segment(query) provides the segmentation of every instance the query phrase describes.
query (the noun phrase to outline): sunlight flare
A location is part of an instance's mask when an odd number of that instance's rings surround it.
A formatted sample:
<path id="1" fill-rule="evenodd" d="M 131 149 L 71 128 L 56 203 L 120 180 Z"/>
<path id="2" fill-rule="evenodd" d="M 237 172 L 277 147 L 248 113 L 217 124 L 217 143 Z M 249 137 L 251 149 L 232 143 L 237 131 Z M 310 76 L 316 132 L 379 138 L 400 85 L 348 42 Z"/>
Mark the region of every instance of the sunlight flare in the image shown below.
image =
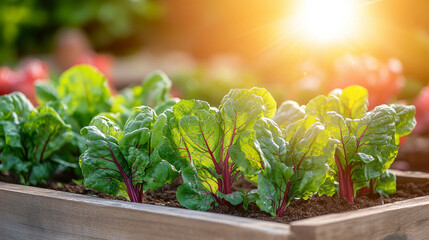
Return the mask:
<path id="1" fill-rule="evenodd" d="M 298 7 L 298 13 L 295 18 L 294 24 L 306 39 L 324 42 L 333 42 L 349 38 L 356 30 L 357 24 L 356 20 L 357 6 L 356 1 L 352 0 L 300 0 Z"/>

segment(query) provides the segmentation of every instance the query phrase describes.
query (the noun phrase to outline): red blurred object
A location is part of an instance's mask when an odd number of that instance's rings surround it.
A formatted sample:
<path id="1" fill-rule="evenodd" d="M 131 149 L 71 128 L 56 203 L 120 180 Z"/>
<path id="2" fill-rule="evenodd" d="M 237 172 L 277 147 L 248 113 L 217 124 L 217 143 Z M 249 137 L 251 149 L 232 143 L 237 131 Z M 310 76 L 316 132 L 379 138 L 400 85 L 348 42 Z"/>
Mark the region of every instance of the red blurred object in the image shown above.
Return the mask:
<path id="1" fill-rule="evenodd" d="M 0 68 L 0 95 L 6 94 L 10 93 L 14 91 L 19 91 L 25 94 L 34 105 L 37 105 L 35 88 L 34 85 L 37 80 L 49 80 L 49 72 L 47 64 L 45 62 L 35 59 L 26 61 L 23 67 L 15 71 L 5 67 Z"/>
<path id="2" fill-rule="evenodd" d="M 42 61 L 35 59 L 26 62 L 23 68 L 19 70 L 18 81 L 16 86 L 16 90 L 21 92 L 25 94 L 33 104 L 33 105 L 37 105 L 36 97 L 35 84 L 36 81 L 45 81 L 49 79 L 49 72 L 47 64 Z"/>
<path id="3" fill-rule="evenodd" d="M 400 92 L 404 86 L 405 80 L 402 74 L 402 63 L 397 59 L 392 58 L 385 64 L 370 56 L 366 55 L 362 56 L 348 55 L 339 59 L 335 62 L 336 79 L 330 86 L 330 90 L 337 88 L 344 88 L 351 85 L 360 85 L 366 88 L 369 94 L 369 109 L 372 109 L 376 106 L 389 103 L 395 99 L 395 98 Z"/>
<path id="4" fill-rule="evenodd" d="M 0 70 L 0 95 L 7 94 L 14 91 L 15 78 L 16 80 L 17 78 L 16 73 L 7 67 L 1 67 Z"/>
<path id="5" fill-rule="evenodd" d="M 96 53 L 92 48 L 90 43 L 86 35 L 81 30 L 77 29 L 62 29 L 58 34 L 56 39 L 55 48 L 55 57 L 56 63 L 61 71 L 64 71 L 76 65 L 81 64 L 87 64 L 92 66 L 96 68 L 107 78 L 109 87 L 114 95 L 117 91 L 114 87 L 114 80 L 113 82 L 111 71 L 113 59 L 111 56 Z"/>
<path id="6" fill-rule="evenodd" d="M 30 82 L 34 83 L 37 80 L 44 80 L 49 79 L 49 70 L 47 64 L 40 60 L 35 59 L 28 61 L 24 66 L 24 67 L 21 71 L 21 76 L 20 76 L 22 81 Z"/>
<path id="7" fill-rule="evenodd" d="M 427 86 L 423 88 L 416 99 L 415 98 L 414 104 L 416 108 L 416 112 L 415 116 L 417 123 L 417 124 L 413 132 L 419 134 L 427 133 L 429 130 L 429 83 Z"/>
<path id="8" fill-rule="evenodd" d="M 399 144 L 400 146 L 403 145 L 407 142 L 407 136 L 403 136 L 399 138 Z"/>

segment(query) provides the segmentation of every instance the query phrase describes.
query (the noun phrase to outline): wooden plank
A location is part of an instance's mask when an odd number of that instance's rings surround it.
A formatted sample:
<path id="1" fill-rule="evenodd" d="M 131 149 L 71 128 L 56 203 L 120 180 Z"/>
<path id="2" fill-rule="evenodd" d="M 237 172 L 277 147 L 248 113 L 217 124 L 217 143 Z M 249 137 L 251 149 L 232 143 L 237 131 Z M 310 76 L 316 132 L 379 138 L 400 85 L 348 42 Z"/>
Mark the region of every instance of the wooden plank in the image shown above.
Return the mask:
<path id="1" fill-rule="evenodd" d="M 314 239 L 318 240 L 333 239 L 376 239 L 389 240 L 412 239 L 426 239 L 429 234 L 429 196 L 417 198 L 376 207 L 338 214 L 327 215 L 294 222 L 289 225 L 196 211 L 102 199 L 50 190 L 4 183 L 0 183 L 0 239 L 180 239 L 297 239 Z M 429 174 L 424 173 L 393 171 L 397 176 L 399 182 L 418 181 L 428 181 Z"/>
<path id="2" fill-rule="evenodd" d="M 163 239 L 184 239 L 189 240 L 198 239 L 214 239 L 218 240 L 225 239 L 290 239 L 290 229 L 288 225 L 211 213 L 175 208 L 134 203 L 103 199 L 39 188 L 4 183 L 0 182 L 0 239 L 116 239 L 148 239 L 152 240 Z"/>
<path id="3" fill-rule="evenodd" d="M 404 240 L 409 239 L 419 240 L 428 239 L 429 233 L 429 196 L 425 196 L 417 198 L 374 207 L 366 209 L 361 209 L 356 211 L 337 214 L 332 214 L 293 222 L 291 225 L 291 230 L 297 239 L 307 239 L 317 240 L 340 239 L 344 240 L 353 239 L 397 240 Z"/>
<path id="4" fill-rule="evenodd" d="M 426 196 L 412 199 L 350 212 L 335 214 L 331 214 L 293 222 L 291 225 L 291 231 L 297 239 L 325 240 L 332 239 L 340 239 L 344 240 L 351 239 L 401 240 L 412 239 L 421 240 L 429 238 L 429 196 Z M 429 182 L 429 174 L 422 172 L 412 172 L 393 170 L 388 170 L 397 176 L 398 182 Z"/>
<path id="5" fill-rule="evenodd" d="M 396 175 L 398 183 L 399 182 L 414 182 L 418 183 L 429 182 L 429 173 L 416 171 L 403 171 L 390 169 L 390 170 L 387 171 L 390 172 Z"/>

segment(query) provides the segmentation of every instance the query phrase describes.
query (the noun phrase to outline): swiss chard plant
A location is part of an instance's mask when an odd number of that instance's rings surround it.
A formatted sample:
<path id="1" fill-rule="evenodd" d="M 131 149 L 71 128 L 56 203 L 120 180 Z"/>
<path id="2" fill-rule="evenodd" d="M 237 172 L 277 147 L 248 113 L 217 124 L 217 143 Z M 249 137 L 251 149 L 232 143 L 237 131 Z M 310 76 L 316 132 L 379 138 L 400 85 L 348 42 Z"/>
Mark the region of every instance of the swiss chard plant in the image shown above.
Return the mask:
<path id="1" fill-rule="evenodd" d="M 336 149 L 335 156 L 330 164 L 330 173 L 320 193 L 331 195 L 335 192 L 339 193 L 340 197 L 347 199 L 350 203 L 354 202 L 356 191 L 367 186 L 373 191 L 386 194 L 394 192 L 393 187 L 395 178 L 385 172 L 390 166 L 396 157 L 398 150 L 399 138 L 410 133 L 416 124 L 414 117 L 415 110 L 413 106 L 391 105 L 381 105 L 368 112 L 368 95 L 366 89 L 358 86 L 353 86 L 342 90 L 337 89 L 327 96 L 319 96 L 310 101 L 306 107 L 306 115 L 316 118 L 323 123 L 333 138 L 340 142 Z"/>
<path id="2" fill-rule="evenodd" d="M 258 174 L 257 180 L 258 188 L 258 196 L 256 202 L 260 209 L 269 213 L 273 216 L 283 216 L 287 207 L 293 199 L 298 198 L 307 199 L 317 192 L 326 179 L 329 168 L 329 161 L 334 155 L 335 145 L 339 142 L 330 138 L 330 134 L 321 123 L 314 118 L 310 117 L 304 117 L 304 119 L 295 121 L 282 129 L 271 119 L 265 118 L 258 120 L 252 130 L 248 130 L 245 135 L 248 139 L 240 137 L 237 147 L 231 151 L 233 158 L 241 168 L 246 169 L 248 174 Z"/>
<path id="3" fill-rule="evenodd" d="M 112 112 L 125 113 L 131 112 L 133 108 L 143 105 L 148 106 L 154 109 L 157 114 L 160 114 L 167 109 L 171 107 L 178 102 L 178 99 L 172 98 L 171 99 L 170 92 L 172 84 L 171 81 L 166 74 L 160 71 L 156 71 L 149 74 L 144 80 L 141 85 L 130 88 L 126 88 L 118 95 L 114 99 L 114 103 L 112 108 Z"/>
<path id="4" fill-rule="evenodd" d="M 91 119 L 95 116 L 101 113 L 110 111 L 112 106 L 112 96 L 105 77 L 93 67 L 86 65 L 78 65 L 67 70 L 60 76 L 58 81 L 44 82 L 38 82 L 35 87 L 38 103 L 49 106 L 56 110 L 63 120 L 72 127 L 73 132 L 71 133 L 72 137 L 68 143 L 52 157 L 59 160 L 65 160 L 69 162 L 74 162 L 76 166 L 75 174 L 80 177 L 81 173 L 77 163 L 79 156 L 86 148 L 83 137 L 79 133 L 82 127 L 88 125 Z"/>
<path id="5" fill-rule="evenodd" d="M 84 185 L 88 188 L 92 188 L 110 194 L 123 196 L 134 202 L 143 202 L 143 194 L 148 189 L 156 189 L 163 186 L 166 182 L 170 182 L 179 175 L 171 166 L 168 162 L 160 157 L 159 152 L 164 140 L 163 137 L 163 130 L 166 126 L 167 117 L 163 113 L 159 116 L 150 108 L 145 106 L 135 108 L 122 129 L 113 121 L 104 116 L 96 116 L 89 125 L 81 130 L 81 134 L 86 138 L 87 150 L 81 155 L 80 162 L 84 178 Z"/>
<path id="6" fill-rule="evenodd" d="M 304 119 L 305 115 L 305 106 L 299 106 L 299 104 L 294 101 L 290 100 L 286 100 L 288 101 L 283 102 L 278 109 L 273 119 L 279 126 L 279 127 L 284 128 L 288 125 L 298 120 Z"/>
<path id="7" fill-rule="evenodd" d="M 109 112 L 111 109 L 113 100 L 105 77 L 95 69 L 86 65 L 78 65 L 67 70 L 60 76 L 58 84 L 55 89 L 48 85 L 38 85 L 38 97 L 42 102 L 51 101 L 58 97 L 58 99 L 65 107 L 67 113 L 71 116 L 69 119 L 71 124 L 75 130 L 79 130 L 84 126 L 88 125 L 92 118 L 102 112 Z"/>
<path id="8" fill-rule="evenodd" d="M 71 126 L 67 125 L 53 108 L 45 105 L 35 108 L 27 98 L 21 93 L 17 92 L 7 95 L 0 96 L 0 156 L 1 170 L 6 170 L 16 174 L 20 177 L 22 184 L 30 184 L 34 185 L 40 182 L 44 183 L 46 179 L 50 178 L 52 173 L 68 163 L 56 158 L 52 158 L 53 154 L 72 138 Z"/>
<path id="9" fill-rule="evenodd" d="M 181 170 L 184 183 L 177 189 L 177 199 L 184 206 L 191 209 L 208 210 L 212 204 L 230 204 L 237 205 L 248 200 L 245 193 L 241 191 L 233 192 L 232 185 L 238 178 L 241 172 L 231 158 L 230 149 L 247 129 L 253 129 L 255 122 L 262 117 L 273 117 L 276 110 L 276 103 L 272 97 L 265 89 L 257 88 L 249 89 L 233 89 L 223 99 L 219 108 L 212 107 L 206 102 L 198 100 L 182 100 L 175 105 L 172 111 L 165 112 L 169 119 L 169 128 L 165 135 L 167 139 L 164 153 L 170 153 L 169 148 L 174 150 L 174 155 L 165 156 L 176 168 Z"/>

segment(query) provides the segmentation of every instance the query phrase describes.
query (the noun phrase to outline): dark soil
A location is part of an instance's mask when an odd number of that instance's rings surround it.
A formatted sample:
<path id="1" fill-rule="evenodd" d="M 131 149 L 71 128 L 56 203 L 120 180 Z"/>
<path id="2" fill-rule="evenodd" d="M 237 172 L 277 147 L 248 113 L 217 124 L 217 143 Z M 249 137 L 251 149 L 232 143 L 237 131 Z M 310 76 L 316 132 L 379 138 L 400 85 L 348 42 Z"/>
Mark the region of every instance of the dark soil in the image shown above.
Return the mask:
<path id="1" fill-rule="evenodd" d="M 423 183 L 404 183 L 398 182 L 397 187 L 398 191 L 389 198 L 384 198 L 374 194 L 356 197 L 354 204 L 349 204 L 347 200 L 336 197 L 316 196 L 309 200 L 299 200 L 293 201 L 287 209 L 284 218 L 272 217 L 268 214 L 259 210 L 256 204 L 252 203 L 247 211 L 243 210 L 242 206 L 217 206 L 209 211 L 212 212 L 259 219 L 263 220 L 287 223 L 298 220 L 327 214 L 344 212 L 385 204 L 426 195 L 429 195 L 429 182 Z M 184 208 L 176 201 L 176 188 L 181 184 L 181 179 L 176 179 L 172 184 L 168 184 L 164 187 L 155 191 L 148 190 L 145 194 L 144 202 L 150 204 Z M 83 185 L 70 181 L 66 184 L 54 180 L 45 184 L 37 186 L 40 187 L 63 191 L 110 199 L 127 201 L 122 197 L 115 197 L 90 189 L 85 189 Z M 11 183 L 19 183 L 19 179 L 6 173 L 6 175 L 0 173 L 0 181 Z M 239 181 L 235 187 L 249 189 L 256 187 L 252 184 L 244 181 Z"/>

